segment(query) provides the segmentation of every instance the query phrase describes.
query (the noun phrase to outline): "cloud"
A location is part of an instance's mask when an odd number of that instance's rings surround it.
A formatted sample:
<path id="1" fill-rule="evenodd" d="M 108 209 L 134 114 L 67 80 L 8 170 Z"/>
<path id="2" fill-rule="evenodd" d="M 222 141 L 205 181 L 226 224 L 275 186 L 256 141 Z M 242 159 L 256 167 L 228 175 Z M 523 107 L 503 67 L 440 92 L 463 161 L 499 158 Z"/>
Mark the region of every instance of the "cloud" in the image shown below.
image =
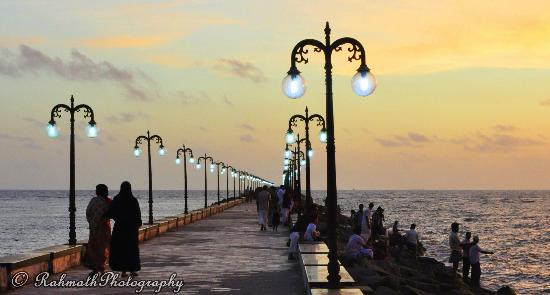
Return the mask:
<path id="1" fill-rule="evenodd" d="M 34 126 L 39 128 L 41 127 L 45 127 L 47 123 L 46 121 L 44 122 L 42 122 L 36 119 L 28 117 L 26 117 L 22 119 L 24 120 L 31 123 Z M 48 120 L 49 122 L 49 117 Z"/>
<path id="2" fill-rule="evenodd" d="M 253 137 L 251 135 L 248 134 L 240 136 L 240 141 L 245 142 L 249 142 L 247 143 L 253 142 L 255 141 Z"/>
<path id="3" fill-rule="evenodd" d="M 140 112 L 135 113 L 127 112 L 123 112 L 118 115 L 117 116 L 113 115 L 106 117 L 106 120 L 110 123 L 114 124 L 123 123 L 128 123 L 134 121 L 139 118 L 143 118 L 148 119 L 150 115 Z"/>
<path id="4" fill-rule="evenodd" d="M 267 80 L 262 71 L 258 68 L 249 62 L 245 62 L 234 59 L 218 59 L 214 67 L 218 70 L 225 72 L 237 77 L 250 80 L 256 83 L 265 82 Z"/>
<path id="5" fill-rule="evenodd" d="M 174 39 L 174 34 L 170 34 L 164 36 L 160 35 L 144 36 L 134 37 L 136 36 L 118 36 L 102 37 L 86 39 L 81 42 L 88 47 L 97 48 L 134 48 L 139 47 L 139 48 L 159 46 L 167 43 Z"/>
<path id="6" fill-rule="evenodd" d="M 223 102 L 228 106 L 233 107 L 234 105 L 229 99 L 226 94 L 225 96 L 224 94 L 224 98 Z"/>
<path id="7" fill-rule="evenodd" d="M 210 98 L 205 92 L 202 92 L 198 94 L 192 94 L 182 91 L 178 91 L 176 94 L 177 98 L 178 96 L 179 101 L 185 105 L 203 103 L 207 102 L 211 99 Z"/>
<path id="8" fill-rule="evenodd" d="M 126 90 L 126 96 L 131 99 L 145 101 L 152 100 L 152 96 L 137 86 L 139 83 L 144 81 L 153 86 L 156 84 L 151 78 L 141 71 L 136 71 L 120 68 L 107 61 L 96 62 L 87 56 L 75 49 L 71 50 L 71 56 L 69 60 L 63 60 L 57 57 L 51 57 L 38 50 L 25 45 L 20 45 L 18 55 L 8 51 L 3 51 L 0 57 L 0 74 L 11 77 L 16 78 L 28 73 L 35 74 L 46 72 L 67 80 L 90 81 L 113 81 Z"/>
<path id="9" fill-rule="evenodd" d="M 546 100 L 541 101 L 538 103 L 542 106 L 545 106 L 546 107 L 550 106 L 550 99 L 546 99 Z"/>
<path id="10" fill-rule="evenodd" d="M 505 125 L 500 124 L 493 126 L 493 129 L 498 132 L 509 132 L 517 130 L 518 128 L 514 126 L 510 125 Z"/>
<path id="11" fill-rule="evenodd" d="M 246 124 L 241 124 L 240 127 L 246 129 L 251 130 L 249 131 L 254 131 L 255 129 L 256 128 L 250 125 L 245 123 Z"/>
<path id="12" fill-rule="evenodd" d="M 521 137 L 513 136 L 506 134 L 496 134 L 489 136 L 484 134 L 480 134 L 474 139 L 470 139 L 468 143 L 464 143 L 464 149 L 470 151 L 485 153 L 492 152 L 507 152 L 522 148 L 534 146 L 544 144 L 544 142 L 540 140 L 527 137 Z"/>
<path id="13" fill-rule="evenodd" d="M 7 141 L 11 141 L 19 144 L 25 148 L 37 150 L 40 150 L 44 148 L 37 144 L 36 144 L 34 140 L 29 137 L 21 136 L 17 136 L 6 134 L 4 134 L 0 133 L 0 138 Z"/>
<path id="14" fill-rule="evenodd" d="M 428 143 L 434 141 L 434 140 L 422 134 L 414 132 L 410 132 L 405 135 L 397 135 L 390 139 L 378 138 L 375 139 L 379 144 L 385 147 L 391 147 L 412 146 L 418 146 L 419 144 Z"/>

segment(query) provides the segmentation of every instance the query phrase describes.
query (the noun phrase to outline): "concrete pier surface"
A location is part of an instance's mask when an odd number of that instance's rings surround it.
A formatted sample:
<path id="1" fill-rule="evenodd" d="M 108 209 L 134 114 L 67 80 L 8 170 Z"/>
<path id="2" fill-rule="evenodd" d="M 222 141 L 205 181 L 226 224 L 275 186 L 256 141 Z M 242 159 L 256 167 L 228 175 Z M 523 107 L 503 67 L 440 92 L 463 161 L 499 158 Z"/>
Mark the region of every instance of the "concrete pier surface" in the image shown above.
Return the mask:
<path id="1" fill-rule="evenodd" d="M 288 229 L 281 226 L 277 232 L 259 230 L 255 203 L 245 203 L 222 212 L 140 244 L 142 269 L 134 281 L 161 280 L 168 281 L 173 273 L 177 275 L 175 280 L 184 280 L 185 284 L 177 294 L 305 294 L 299 264 L 287 260 L 287 247 Z M 136 294 L 136 287 L 46 288 L 33 286 L 34 281 L 25 286 L 5 294 Z M 66 272 L 65 280 L 85 280 L 90 270 L 81 265 Z M 143 288 L 143 294 L 153 294 L 156 289 L 155 285 Z M 172 287 L 164 287 L 159 294 L 175 294 Z M 61 273 L 51 276 L 47 281 L 59 280 Z M 127 278 L 118 278 L 117 281 L 127 281 Z"/>

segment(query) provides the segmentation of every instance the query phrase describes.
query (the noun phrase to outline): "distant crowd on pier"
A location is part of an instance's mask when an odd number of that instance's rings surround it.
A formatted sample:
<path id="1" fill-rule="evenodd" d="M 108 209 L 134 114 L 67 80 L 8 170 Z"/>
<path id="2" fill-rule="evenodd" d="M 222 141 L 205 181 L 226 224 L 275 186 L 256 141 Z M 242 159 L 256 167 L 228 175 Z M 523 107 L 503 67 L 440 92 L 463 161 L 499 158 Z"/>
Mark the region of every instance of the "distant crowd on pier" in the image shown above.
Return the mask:
<path id="1" fill-rule="evenodd" d="M 341 263 L 350 265 L 358 263 L 363 259 L 385 259 L 391 256 L 397 260 L 404 254 L 416 258 L 424 253 L 425 249 L 420 241 L 420 236 L 415 223 L 411 223 L 403 233 L 399 228 L 399 221 L 394 221 L 390 229 L 385 227 L 384 209 L 379 205 L 375 210 L 375 206 L 372 202 L 365 208 L 363 204 L 359 204 L 358 210 L 350 210 L 350 221 L 351 233 L 345 246 Z M 288 245 L 289 249 L 288 259 L 295 259 L 298 252 L 298 245 L 299 241 L 311 242 L 324 240 L 318 228 L 319 220 L 318 206 L 313 206 L 311 212 L 305 212 L 301 206 L 301 194 L 283 186 L 277 187 L 263 186 L 253 191 L 249 189 L 244 191 L 250 203 L 254 197 L 256 201 L 260 231 L 265 231 L 270 226 L 273 231 L 277 231 L 280 224 L 291 226 Z M 453 274 L 457 272 L 461 262 L 462 264 L 462 279 L 474 287 L 479 288 L 481 275 L 480 254 L 493 254 L 493 252 L 480 248 L 478 236 L 472 236 L 471 232 L 466 232 L 463 238 L 459 238 L 459 224 L 453 221 L 448 239 L 450 251 L 449 263 L 452 263 Z M 292 225 L 290 217 L 291 212 L 305 213 Z"/>

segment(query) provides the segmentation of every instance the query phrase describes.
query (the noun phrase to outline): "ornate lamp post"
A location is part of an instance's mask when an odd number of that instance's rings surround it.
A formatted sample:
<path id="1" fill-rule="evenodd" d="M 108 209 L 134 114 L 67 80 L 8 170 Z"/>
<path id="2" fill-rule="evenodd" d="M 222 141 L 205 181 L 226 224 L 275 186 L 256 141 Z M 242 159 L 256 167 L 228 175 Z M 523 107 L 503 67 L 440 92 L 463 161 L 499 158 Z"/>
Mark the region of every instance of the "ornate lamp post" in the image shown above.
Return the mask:
<path id="1" fill-rule="evenodd" d="M 307 63 L 309 59 L 304 56 L 310 51 L 305 47 L 312 46 L 314 52 L 323 53 L 325 60 L 326 108 L 327 142 L 327 187 L 328 235 L 329 259 L 328 270 L 329 274 L 327 278 L 329 282 L 329 288 L 337 288 L 340 283 L 339 267 L 337 253 L 337 198 L 334 129 L 333 103 L 332 82 L 332 53 L 341 51 L 344 45 L 349 45 L 348 52 L 352 55 L 348 57 L 348 61 L 360 60 L 360 65 L 356 73 L 352 79 L 352 88 L 357 95 L 366 96 L 372 93 L 376 87 L 376 82 L 374 77 L 365 63 L 365 51 L 363 45 L 355 39 L 347 37 L 341 38 L 331 43 L 330 34 L 331 30 L 327 21 L 325 29 L 325 43 L 314 39 L 306 39 L 297 43 L 293 49 L 291 55 L 291 66 L 287 76 L 283 79 L 283 91 L 289 97 L 295 99 L 301 97 L 305 91 L 305 85 L 304 80 L 300 75 L 300 71 L 296 68 L 296 63 Z"/>
<path id="2" fill-rule="evenodd" d="M 151 141 L 154 140 L 159 144 L 159 148 L 158 152 L 160 156 L 164 156 L 167 152 L 163 144 L 162 138 L 157 135 L 150 135 L 149 129 L 146 136 L 142 135 L 138 136 L 135 141 L 134 154 L 137 158 L 141 155 L 141 151 L 139 147 L 143 140 L 147 141 L 148 160 L 149 182 L 149 224 L 153 224 L 153 203 L 152 182 L 152 178 L 151 155 Z"/>
<path id="3" fill-rule="evenodd" d="M 185 203 L 184 214 L 188 214 L 188 193 L 187 166 L 187 155 L 188 153 L 190 157 L 189 159 L 189 163 L 193 164 L 195 161 L 192 150 L 189 148 L 185 147 L 185 145 L 181 145 L 183 147 L 178 149 L 176 155 L 176 159 L 175 161 L 178 166 L 181 162 L 180 155 L 181 153 L 183 155 L 184 171 L 184 197 Z"/>
<path id="4" fill-rule="evenodd" d="M 293 126 L 296 127 L 298 121 L 303 121 L 305 124 L 305 130 L 306 138 L 305 136 L 306 150 L 305 156 L 306 168 L 306 212 L 310 212 L 313 203 L 311 195 L 310 172 L 310 159 L 313 155 L 313 150 L 311 144 L 309 133 L 309 122 L 317 121 L 317 126 L 323 126 L 319 134 L 319 138 L 321 142 L 326 142 L 327 136 L 326 128 L 324 119 L 321 115 L 317 114 L 309 115 L 308 109 L 306 106 L 305 111 L 305 116 L 300 114 L 293 115 L 289 120 L 289 126 L 285 138 L 294 140 L 296 138 L 292 129 Z"/>
<path id="5" fill-rule="evenodd" d="M 218 205 L 220 202 L 220 169 L 220 165 L 222 168 L 225 164 L 222 162 L 214 162 L 216 163 L 212 163 L 217 167 L 217 199 Z M 224 173 L 222 170 L 221 173 Z"/>
<path id="6" fill-rule="evenodd" d="M 214 161 L 212 157 L 209 156 L 208 157 L 206 153 L 205 155 L 198 158 L 197 163 L 197 169 L 200 169 L 201 167 L 201 160 L 203 160 L 205 165 L 207 164 L 207 163 L 209 159 L 211 163 L 210 166 L 211 173 L 214 167 L 213 165 Z M 204 170 L 205 183 L 204 196 L 205 197 L 204 204 L 204 208 L 206 208 L 208 207 L 207 200 L 207 171 L 206 166 Z"/>
<path id="7" fill-rule="evenodd" d="M 58 104 L 51 109 L 51 118 L 47 126 L 47 133 L 49 137 L 56 137 L 60 134 L 55 121 L 55 118 L 61 118 L 61 110 L 70 113 L 70 172 L 69 205 L 69 215 L 70 219 L 69 230 L 69 245 L 76 245 L 76 229 L 75 214 L 76 210 L 75 199 L 75 155 L 74 120 L 75 112 L 83 111 L 84 118 L 90 118 L 87 128 L 87 136 L 91 138 L 97 137 L 98 133 L 97 125 L 94 119 L 94 112 L 87 104 L 74 105 L 74 98 L 71 94 L 70 102 L 70 106 L 65 104 Z"/>

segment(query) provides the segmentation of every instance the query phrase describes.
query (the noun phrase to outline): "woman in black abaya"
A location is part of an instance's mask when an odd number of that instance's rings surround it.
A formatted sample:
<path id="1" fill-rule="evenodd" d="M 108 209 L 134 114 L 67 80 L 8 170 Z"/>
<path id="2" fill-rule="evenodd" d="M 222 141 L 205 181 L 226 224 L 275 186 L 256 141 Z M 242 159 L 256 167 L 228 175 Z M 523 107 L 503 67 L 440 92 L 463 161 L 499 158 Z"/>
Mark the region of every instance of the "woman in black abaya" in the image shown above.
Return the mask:
<path id="1" fill-rule="evenodd" d="M 121 184 L 121 188 L 119 194 L 113 198 L 109 211 L 106 213 L 106 217 L 113 219 L 115 222 L 112 235 L 110 249 L 109 265 L 112 270 L 122 272 L 122 277 L 126 277 L 129 271 L 133 277 L 138 275 L 135 273 L 141 269 L 140 262 L 138 239 L 138 232 L 139 228 L 142 224 L 140 207 L 137 199 L 133 196 L 130 183 L 126 181 Z"/>

